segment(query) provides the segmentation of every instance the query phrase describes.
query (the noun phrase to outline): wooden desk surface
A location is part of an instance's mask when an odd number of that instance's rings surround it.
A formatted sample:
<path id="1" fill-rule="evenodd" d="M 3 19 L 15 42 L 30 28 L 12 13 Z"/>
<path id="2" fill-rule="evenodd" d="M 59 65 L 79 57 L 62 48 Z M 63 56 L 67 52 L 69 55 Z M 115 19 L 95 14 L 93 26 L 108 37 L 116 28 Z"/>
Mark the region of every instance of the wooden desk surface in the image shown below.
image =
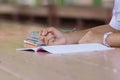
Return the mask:
<path id="1" fill-rule="evenodd" d="M 13 27 L 13 25 L 10 25 L 4 24 L 6 25 L 0 24 L 0 80 L 120 80 L 120 49 L 113 50 L 109 51 L 104 51 L 96 52 L 92 53 L 92 52 L 85 54 L 80 54 L 60 55 L 55 55 L 51 54 L 43 55 L 41 54 L 39 55 L 28 52 L 16 51 L 16 47 L 17 48 L 23 47 L 23 39 L 27 36 L 30 31 L 38 30 L 38 27 L 26 27 L 22 25 L 22 27 L 17 25 L 14 25 L 17 27 Z"/>

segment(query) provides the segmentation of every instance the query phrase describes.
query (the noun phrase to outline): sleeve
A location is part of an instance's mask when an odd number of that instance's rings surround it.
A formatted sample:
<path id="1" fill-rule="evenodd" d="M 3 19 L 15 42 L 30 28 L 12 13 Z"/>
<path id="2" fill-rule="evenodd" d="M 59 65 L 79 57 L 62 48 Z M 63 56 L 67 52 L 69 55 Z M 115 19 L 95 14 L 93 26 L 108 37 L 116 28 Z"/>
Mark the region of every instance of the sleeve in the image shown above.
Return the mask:
<path id="1" fill-rule="evenodd" d="M 113 11 L 113 15 L 111 20 L 109 24 L 110 24 L 111 27 L 117 30 L 120 30 L 120 0 L 115 0 L 114 8 Z"/>

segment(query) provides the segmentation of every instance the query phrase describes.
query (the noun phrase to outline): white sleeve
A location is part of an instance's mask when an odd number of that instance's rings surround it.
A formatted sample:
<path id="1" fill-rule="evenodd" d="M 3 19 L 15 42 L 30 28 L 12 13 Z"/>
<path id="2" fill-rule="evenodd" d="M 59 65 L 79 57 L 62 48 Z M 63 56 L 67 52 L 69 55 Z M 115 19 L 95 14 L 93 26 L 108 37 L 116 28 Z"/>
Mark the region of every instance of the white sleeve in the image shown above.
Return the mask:
<path id="1" fill-rule="evenodd" d="M 120 0 L 115 0 L 115 6 L 114 4 L 113 14 L 112 18 L 110 22 L 110 26 L 115 29 L 120 30 Z"/>

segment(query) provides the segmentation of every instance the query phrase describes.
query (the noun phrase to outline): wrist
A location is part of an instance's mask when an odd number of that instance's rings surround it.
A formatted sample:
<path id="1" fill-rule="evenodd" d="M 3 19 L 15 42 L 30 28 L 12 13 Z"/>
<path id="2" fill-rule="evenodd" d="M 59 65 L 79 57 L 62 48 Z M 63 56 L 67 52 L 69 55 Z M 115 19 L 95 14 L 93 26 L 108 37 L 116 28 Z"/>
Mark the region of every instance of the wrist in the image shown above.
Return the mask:
<path id="1" fill-rule="evenodd" d="M 77 44 L 79 40 L 79 37 L 77 33 L 73 32 L 67 32 L 69 33 L 64 33 L 64 35 L 66 39 L 66 44 Z"/>
<path id="2" fill-rule="evenodd" d="M 69 37 L 68 38 L 69 34 L 67 33 L 62 34 L 64 35 L 65 40 L 65 44 L 70 44 Z"/>

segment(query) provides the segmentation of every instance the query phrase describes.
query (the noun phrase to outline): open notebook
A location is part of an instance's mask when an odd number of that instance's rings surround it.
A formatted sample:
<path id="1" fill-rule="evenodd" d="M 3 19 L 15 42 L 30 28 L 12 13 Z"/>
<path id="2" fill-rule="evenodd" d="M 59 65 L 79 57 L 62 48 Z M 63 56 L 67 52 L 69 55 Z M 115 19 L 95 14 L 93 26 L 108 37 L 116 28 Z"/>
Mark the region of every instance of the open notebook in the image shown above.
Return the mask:
<path id="1" fill-rule="evenodd" d="M 95 43 L 91 43 L 93 44 L 78 44 L 66 45 L 62 45 L 48 46 L 42 46 L 34 48 L 20 48 L 16 50 L 25 51 L 31 51 L 31 50 L 35 52 L 41 52 L 42 50 L 46 51 L 50 53 L 57 54 L 68 54 L 73 53 L 88 52 L 98 51 L 105 50 L 111 50 L 115 48 L 113 48 L 107 47 L 101 44 Z"/>

